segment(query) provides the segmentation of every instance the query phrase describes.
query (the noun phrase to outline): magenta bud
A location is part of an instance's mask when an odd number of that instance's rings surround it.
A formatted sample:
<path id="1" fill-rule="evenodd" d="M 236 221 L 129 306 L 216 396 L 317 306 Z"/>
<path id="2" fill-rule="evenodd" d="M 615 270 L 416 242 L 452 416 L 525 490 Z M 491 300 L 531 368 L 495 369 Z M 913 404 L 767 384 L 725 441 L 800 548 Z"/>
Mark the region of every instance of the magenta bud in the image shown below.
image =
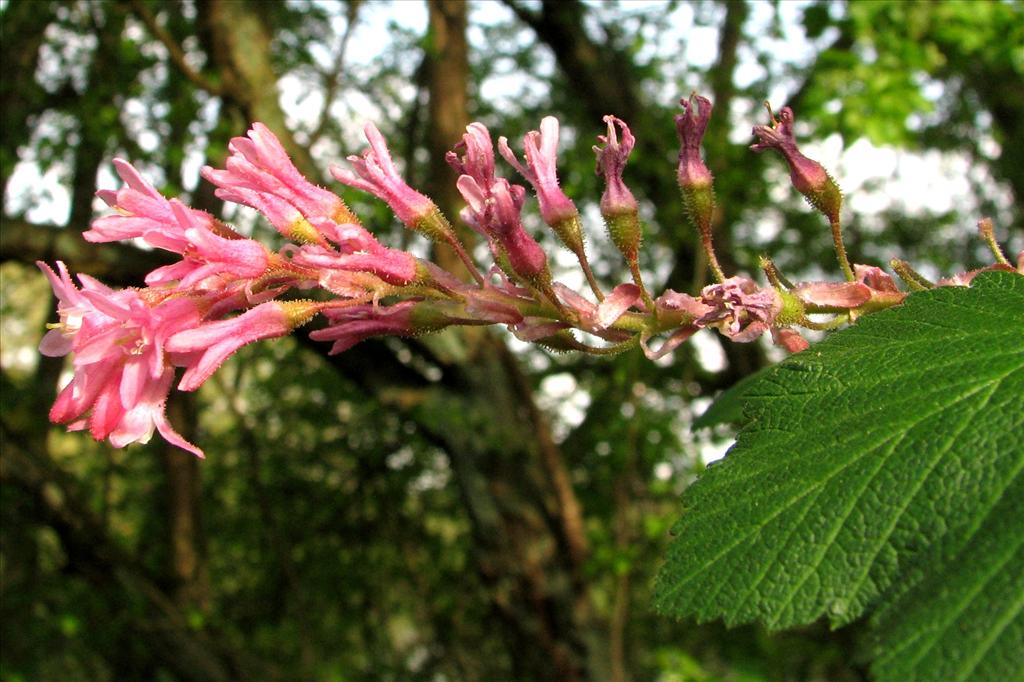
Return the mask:
<path id="1" fill-rule="evenodd" d="M 607 127 L 607 135 L 597 137 L 603 146 L 593 146 L 597 158 L 596 172 L 605 177 L 606 188 L 600 202 L 600 208 L 613 243 L 631 265 L 636 263 L 642 234 L 642 230 L 639 218 L 637 201 L 623 181 L 623 174 L 627 160 L 635 144 L 635 139 L 626 124 L 618 118 L 609 115 L 604 117 Z M 620 126 L 622 138 L 620 142 L 616 133 L 616 125 Z"/>
<path id="2" fill-rule="evenodd" d="M 684 112 L 676 116 L 675 120 L 680 143 L 677 178 L 683 196 L 685 212 L 690 220 L 703 235 L 710 235 L 711 220 L 714 208 L 713 177 L 700 156 L 700 147 L 712 110 L 711 101 L 694 93 L 689 99 L 680 99 Z"/>
<path id="3" fill-rule="evenodd" d="M 788 107 L 783 107 L 777 120 L 772 115 L 772 124 L 768 126 L 755 126 L 752 133 L 761 139 L 750 147 L 755 153 L 774 148 L 782 154 L 790 168 L 790 175 L 793 186 L 802 194 L 812 206 L 828 218 L 832 223 L 838 222 L 842 201 L 842 195 L 839 187 L 821 164 L 803 155 L 798 149 L 793 132 L 793 111 Z"/>
<path id="4" fill-rule="evenodd" d="M 684 191 L 688 189 L 710 188 L 714 178 L 700 157 L 700 148 L 712 111 L 711 100 L 693 93 L 689 99 L 680 99 L 684 112 L 675 117 L 676 126 L 681 145 L 679 155 L 677 182 Z"/>

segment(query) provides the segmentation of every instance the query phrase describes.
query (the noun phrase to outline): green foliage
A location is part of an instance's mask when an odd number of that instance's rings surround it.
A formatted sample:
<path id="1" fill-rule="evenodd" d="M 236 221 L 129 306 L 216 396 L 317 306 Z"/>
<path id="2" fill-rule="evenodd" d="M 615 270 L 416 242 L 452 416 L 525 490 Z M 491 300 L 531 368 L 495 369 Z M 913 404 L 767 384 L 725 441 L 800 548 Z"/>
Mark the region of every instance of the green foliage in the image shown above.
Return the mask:
<path id="1" fill-rule="evenodd" d="M 1003 673 L 1024 667 L 1021 559 L 1024 542 L 1024 497 L 1019 475 L 1024 466 L 1024 277 L 1004 272 L 979 275 L 972 288 L 940 288 L 911 296 L 903 307 L 876 314 L 779 365 L 746 388 L 747 414 L 736 445 L 722 463 L 709 469 L 682 497 L 685 509 L 656 588 L 658 607 L 667 613 L 737 623 L 759 620 L 774 628 L 790 627 L 827 616 L 833 626 L 842 626 L 884 605 L 875 618 L 878 677 L 883 680 L 1008 679 Z"/>

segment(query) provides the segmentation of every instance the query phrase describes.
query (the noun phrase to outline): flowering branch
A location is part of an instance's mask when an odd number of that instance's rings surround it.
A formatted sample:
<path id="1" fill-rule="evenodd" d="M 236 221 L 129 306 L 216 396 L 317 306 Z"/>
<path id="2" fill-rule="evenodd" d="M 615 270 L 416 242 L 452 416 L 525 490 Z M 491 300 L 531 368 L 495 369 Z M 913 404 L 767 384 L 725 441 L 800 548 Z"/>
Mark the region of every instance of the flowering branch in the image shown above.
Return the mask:
<path id="1" fill-rule="evenodd" d="M 698 150 L 713 109 L 709 100 L 693 94 L 676 120 L 680 141 L 677 175 L 687 216 L 697 231 L 716 281 L 695 296 L 668 290 L 655 297 L 644 283 L 639 263 L 643 227 L 636 200 L 626 183 L 626 164 L 636 141 L 626 123 L 611 115 L 594 151 L 606 187 L 599 204 L 608 235 L 625 260 L 631 279 L 604 292 L 586 261 L 581 214 L 558 185 L 556 163 L 558 120 L 548 117 L 524 139 L 525 163 L 499 138 L 498 151 L 535 189 L 542 217 L 577 258 L 594 301 L 553 279 L 545 250 L 522 225 L 526 188 L 497 175 L 492 135 L 482 123 L 473 123 L 446 159 L 459 175 L 456 186 L 467 204 L 458 217 L 486 240 L 492 258 L 483 272 L 469 255 L 448 219 L 431 199 L 405 183 L 378 128 L 369 123 L 364 128 L 369 148 L 330 171 L 338 182 L 380 197 L 404 225 L 434 241 L 452 246 L 473 278 L 469 283 L 434 263 L 380 243 L 336 194 L 302 177 L 273 133 L 260 122 L 231 142 L 225 168 L 201 170 L 220 198 L 255 208 L 290 242 L 276 251 L 243 236 L 213 216 L 163 196 L 128 161 L 114 160 L 124 187 L 97 193 L 115 212 L 97 219 L 83 236 L 92 243 L 140 239 L 153 248 L 178 254 L 178 262 L 149 272 L 143 288 L 115 290 L 84 274 L 74 282 L 63 263 L 39 264 L 57 294 L 59 319 L 42 340 L 39 351 L 52 357 L 73 354 L 74 375 L 58 396 L 49 418 L 118 447 L 148 440 L 156 430 L 168 441 L 201 457 L 204 452 L 173 431 L 163 411 L 178 368 L 184 368 L 177 389 L 195 391 L 238 349 L 252 342 L 284 336 L 320 315 L 327 323 L 310 337 L 331 344 L 332 355 L 377 335 L 410 337 L 459 325 L 505 325 L 517 338 L 553 349 L 610 355 L 639 346 L 650 359 L 666 355 L 703 328 L 713 328 L 735 342 L 751 342 L 768 331 L 776 343 L 794 353 L 809 347 L 797 328 L 828 330 L 856 321 L 860 315 L 900 304 L 907 294 L 879 267 L 848 263 L 840 228 L 841 191 L 825 169 L 799 152 L 792 135 L 792 112 L 786 107 L 770 126 L 756 126 L 754 150 L 777 149 L 790 165 L 792 184 L 829 220 L 844 281 L 793 283 L 766 257 L 761 264 L 770 285 L 723 272 L 712 245 L 713 179 Z M 930 283 L 900 260 L 892 267 L 912 290 L 969 283 L 978 270 Z M 990 269 L 1024 272 L 1024 252 L 1012 266 L 997 244 L 991 222 L 983 219 L 978 230 L 996 258 Z"/>

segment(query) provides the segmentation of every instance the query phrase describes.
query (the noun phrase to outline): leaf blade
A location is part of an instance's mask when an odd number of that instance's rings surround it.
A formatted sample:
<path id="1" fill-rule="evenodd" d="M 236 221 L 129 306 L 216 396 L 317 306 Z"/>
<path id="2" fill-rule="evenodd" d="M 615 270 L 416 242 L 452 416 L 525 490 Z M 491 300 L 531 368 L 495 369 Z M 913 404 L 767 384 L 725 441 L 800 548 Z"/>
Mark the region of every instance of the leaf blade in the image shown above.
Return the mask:
<path id="1" fill-rule="evenodd" d="M 912 296 L 901 309 L 878 313 L 781 364 L 744 390 L 750 417 L 726 459 L 703 475 L 683 496 L 684 513 L 656 585 L 655 605 L 662 611 L 706 620 L 720 617 L 730 624 L 760 620 L 773 628 L 798 625 L 827 614 L 834 626 L 851 622 L 891 592 L 895 581 L 916 579 L 909 568 L 926 556 L 944 557 L 968 542 L 971 522 L 999 503 L 1009 474 L 1024 466 L 1020 416 L 1024 409 L 1024 277 L 993 272 L 978 278 L 972 289 L 940 289 Z M 914 569 L 927 578 L 929 567 Z"/>

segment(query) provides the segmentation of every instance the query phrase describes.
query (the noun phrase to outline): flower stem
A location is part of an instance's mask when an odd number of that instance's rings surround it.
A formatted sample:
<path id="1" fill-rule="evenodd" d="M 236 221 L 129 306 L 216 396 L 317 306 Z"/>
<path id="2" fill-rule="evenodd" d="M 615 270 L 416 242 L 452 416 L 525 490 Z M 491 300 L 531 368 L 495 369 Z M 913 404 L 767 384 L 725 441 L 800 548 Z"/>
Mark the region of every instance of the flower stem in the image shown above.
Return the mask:
<path id="1" fill-rule="evenodd" d="M 640 271 L 638 262 L 634 259 L 629 262 L 629 266 L 633 280 L 636 285 L 640 290 L 642 299 L 647 310 L 653 314 L 656 310 L 653 299 L 643 283 L 642 276 Z"/>
<path id="2" fill-rule="evenodd" d="M 711 228 L 710 224 L 700 224 L 699 229 L 703 249 L 708 260 L 708 264 L 717 282 L 720 283 L 724 282 L 725 278 L 724 272 L 719 263 L 713 247 Z"/>
<path id="3" fill-rule="evenodd" d="M 484 278 L 458 238 L 452 234 L 451 238 L 447 240 L 449 245 L 452 247 L 470 274 L 478 285 L 482 286 L 486 283 Z"/>
<path id="4" fill-rule="evenodd" d="M 935 284 L 930 281 L 911 267 L 910 264 L 905 261 L 897 259 L 890 260 L 890 265 L 896 273 L 908 286 L 911 290 L 918 291 L 924 291 L 935 287 Z"/>
<path id="5" fill-rule="evenodd" d="M 838 216 L 834 219 L 830 220 L 830 222 L 835 250 L 839 264 L 847 280 L 851 282 L 857 280 L 848 259 L 842 235 L 842 228 L 840 220 Z"/>
<path id="6" fill-rule="evenodd" d="M 599 302 L 603 301 L 605 297 L 603 292 L 593 273 L 583 248 L 579 248 L 575 253 L 588 283 L 592 291 Z"/>

